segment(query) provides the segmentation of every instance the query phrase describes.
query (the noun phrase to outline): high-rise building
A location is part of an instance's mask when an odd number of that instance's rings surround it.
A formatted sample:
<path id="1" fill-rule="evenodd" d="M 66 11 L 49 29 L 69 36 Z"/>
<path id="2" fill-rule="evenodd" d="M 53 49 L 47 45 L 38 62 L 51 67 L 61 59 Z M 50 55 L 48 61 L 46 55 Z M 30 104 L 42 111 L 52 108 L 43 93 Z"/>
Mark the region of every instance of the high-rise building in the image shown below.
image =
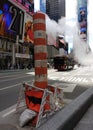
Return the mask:
<path id="1" fill-rule="evenodd" d="M 77 5 L 78 11 L 78 19 L 79 25 L 80 27 L 79 26 L 80 32 L 80 36 L 81 38 L 86 40 L 87 38 L 87 0 L 78 0 L 78 7 Z"/>
<path id="2" fill-rule="evenodd" d="M 40 11 L 44 13 L 46 13 L 46 0 L 40 0 Z"/>
<path id="3" fill-rule="evenodd" d="M 61 17 L 61 16 L 65 16 L 65 0 L 46 0 L 46 13 L 50 18 L 51 19 L 56 20 L 54 21 L 58 21 Z"/>
<path id="4" fill-rule="evenodd" d="M 61 18 L 61 16 L 66 16 L 66 11 L 65 6 L 66 8 L 66 4 L 65 0 L 59 0 L 59 18 Z"/>

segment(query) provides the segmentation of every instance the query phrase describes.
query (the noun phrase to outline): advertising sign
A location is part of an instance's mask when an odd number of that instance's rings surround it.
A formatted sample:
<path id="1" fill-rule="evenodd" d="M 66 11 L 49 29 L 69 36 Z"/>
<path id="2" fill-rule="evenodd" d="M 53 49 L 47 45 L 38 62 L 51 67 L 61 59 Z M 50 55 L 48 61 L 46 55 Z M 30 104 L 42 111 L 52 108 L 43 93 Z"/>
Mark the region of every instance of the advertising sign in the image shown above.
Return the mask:
<path id="1" fill-rule="evenodd" d="M 34 13 L 34 0 L 10 0 L 16 3 L 14 4 L 16 4 L 20 6 L 22 8 L 27 12 L 28 12 L 33 15 Z"/>
<path id="2" fill-rule="evenodd" d="M 87 0 L 81 0 L 83 1 L 78 1 L 78 18 L 79 26 L 80 38 L 86 40 L 87 38 Z"/>
<path id="3" fill-rule="evenodd" d="M 21 41 L 23 32 L 24 16 L 24 12 L 16 6 L 10 2 L 6 0 L 2 0 L 1 2 L 0 0 L 0 37 L 6 38 L 7 39 L 15 41 L 16 40 L 16 36 L 19 35 L 19 38 Z"/>
<path id="4" fill-rule="evenodd" d="M 25 15 L 25 23 L 24 36 L 24 43 L 26 44 L 30 44 L 28 43 L 33 44 L 34 39 L 33 26 L 33 17 L 27 13 Z"/>

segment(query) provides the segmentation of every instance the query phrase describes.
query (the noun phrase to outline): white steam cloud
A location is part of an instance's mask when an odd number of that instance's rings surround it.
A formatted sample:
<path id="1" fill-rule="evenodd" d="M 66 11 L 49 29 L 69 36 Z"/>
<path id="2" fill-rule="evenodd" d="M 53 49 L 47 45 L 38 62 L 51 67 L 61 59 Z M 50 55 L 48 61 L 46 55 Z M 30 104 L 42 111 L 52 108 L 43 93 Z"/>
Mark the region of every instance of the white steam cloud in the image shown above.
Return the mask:
<path id="1" fill-rule="evenodd" d="M 48 37 L 48 41 L 50 45 L 53 45 L 56 41 L 56 37 L 59 35 L 65 35 L 65 32 L 66 31 L 67 34 L 68 32 L 68 36 L 70 33 L 69 29 L 70 30 L 71 30 L 69 25 L 66 25 L 66 21 L 65 17 L 62 17 L 58 22 L 58 24 L 56 21 L 52 20 L 46 15 L 46 30 Z M 67 32 L 66 29 L 67 30 L 68 28 L 68 30 Z"/>
<path id="2" fill-rule="evenodd" d="M 93 55 L 90 50 L 89 47 L 88 43 L 80 38 L 78 31 L 78 24 L 76 23 L 73 24 L 73 27 L 71 24 L 67 24 L 66 22 L 66 18 L 62 17 L 58 22 L 58 23 L 53 20 L 51 20 L 46 14 L 46 30 L 48 37 L 48 44 L 52 45 L 56 43 L 56 38 L 59 34 L 71 37 L 73 42 L 74 56 L 80 64 L 85 65 L 92 65 L 93 63 Z M 70 42 L 68 41 L 67 41 L 68 43 Z"/>

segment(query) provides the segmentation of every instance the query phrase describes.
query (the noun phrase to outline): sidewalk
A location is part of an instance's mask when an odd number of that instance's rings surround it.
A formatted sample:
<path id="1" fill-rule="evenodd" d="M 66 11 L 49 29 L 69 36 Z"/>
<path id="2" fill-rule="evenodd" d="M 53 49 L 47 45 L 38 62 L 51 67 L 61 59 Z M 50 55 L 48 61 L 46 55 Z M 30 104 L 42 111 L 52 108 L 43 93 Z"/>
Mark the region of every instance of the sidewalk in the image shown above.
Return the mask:
<path id="1" fill-rule="evenodd" d="M 76 130 L 93 130 L 93 105 L 91 105 L 88 110 L 83 117 L 79 122 L 75 128 L 73 129 Z"/>
<path id="2" fill-rule="evenodd" d="M 19 122 L 19 118 L 21 114 L 24 110 L 24 108 L 22 109 L 21 107 L 17 113 L 16 110 L 16 105 L 14 105 L 14 106 L 0 113 L 0 130 L 33 130 L 33 127 L 29 126 L 28 125 L 22 128 L 20 127 Z"/>
<path id="3" fill-rule="evenodd" d="M 93 130 L 93 104 L 92 106 L 93 100 L 93 87 L 90 88 L 84 92 L 78 97 L 61 110 L 53 115 L 53 116 L 48 119 L 45 123 L 40 126 L 37 130 L 73 130 L 74 127 L 74 130 Z M 22 128 L 19 125 L 19 119 L 21 112 L 20 110 L 18 113 L 15 113 L 15 110 L 16 106 L 12 106 L 14 107 L 6 110 L 1 113 L 0 114 L 0 130 L 33 130 L 33 127 L 29 126 L 28 125 Z M 81 120 L 80 122 L 78 121 Z M 88 109 L 89 107 L 89 111 Z M 11 109 L 11 113 L 10 111 Z M 83 115 L 83 119 L 82 117 Z M 77 127 L 76 125 L 77 123 Z"/>

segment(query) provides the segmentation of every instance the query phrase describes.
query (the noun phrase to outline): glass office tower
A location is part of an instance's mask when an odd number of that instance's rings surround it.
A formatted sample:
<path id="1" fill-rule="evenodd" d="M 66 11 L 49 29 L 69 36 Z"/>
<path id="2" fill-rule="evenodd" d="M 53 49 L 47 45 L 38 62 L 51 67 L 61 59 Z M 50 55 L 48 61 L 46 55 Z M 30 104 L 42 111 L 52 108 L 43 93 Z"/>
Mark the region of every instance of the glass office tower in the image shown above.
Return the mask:
<path id="1" fill-rule="evenodd" d="M 55 20 L 57 23 L 58 21 L 61 17 L 61 16 L 65 16 L 65 0 L 46 0 L 46 13 L 50 18 L 51 19 Z"/>
<path id="2" fill-rule="evenodd" d="M 40 11 L 44 13 L 46 13 L 46 0 L 40 0 Z"/>

